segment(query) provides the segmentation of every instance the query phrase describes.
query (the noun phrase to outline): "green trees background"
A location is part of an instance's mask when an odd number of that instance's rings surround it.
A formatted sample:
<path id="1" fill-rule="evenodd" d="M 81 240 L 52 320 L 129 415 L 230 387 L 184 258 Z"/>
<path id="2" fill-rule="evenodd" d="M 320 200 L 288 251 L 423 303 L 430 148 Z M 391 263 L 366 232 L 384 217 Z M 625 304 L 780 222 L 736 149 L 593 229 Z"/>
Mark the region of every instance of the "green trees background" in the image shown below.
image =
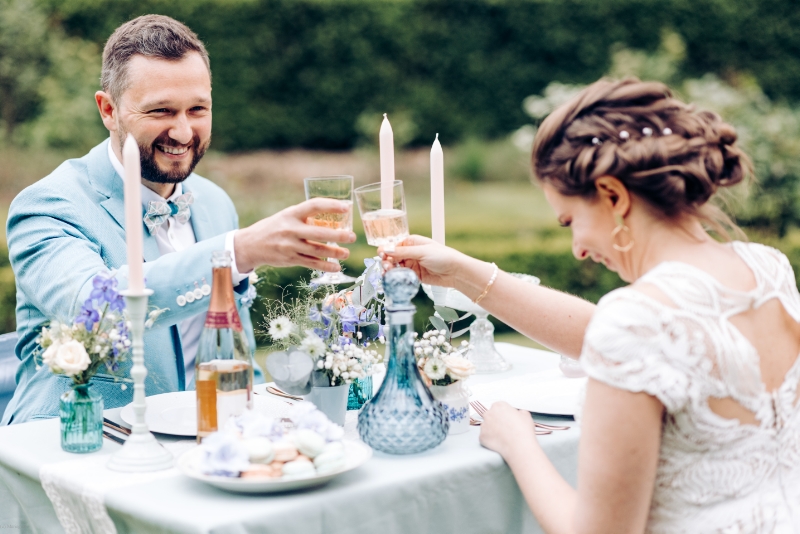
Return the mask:
<path id="1" fill-rule="evenodd" d="M 40 114 L 57 114 L 43 103 L 70 96 L 70 89 L 50 87 L 41 95 L 29 82 L 50 75 L 96 86 L 100 51 L 109 34 L 122 22 L 145 13 L 164 13 L 187 23 L 208 45 L 214 72 L 215 116 L 215 148 L 235 151 L 269 147 L 351 148 L 360 141 L 359 118 L 371 113 L 402 113 L 414 126 L 410 144 L 427 143 L 436 131 L 446 140 L 503 136 L 527 122 L 520 102 L 553 82 L 587 83 L 608 72 L 615 46 L 651 51 L 658 49 L 664 28 L 672 29 L 685 43 L 686 55 L 679 75 L 693 78 L 712 72 L 724 77 L 746 72 L 756 78 L 768 98 L 800 100 L 800 10 L 794 0 L 414 0 L 185 0 L 177 3 L 160 0 L 2 0 L 0 57 L 12 57 L 19 79 L 16 93 L 19 110 L 0 111 L 7 126 Z M 63 143 L 63 135 L 38 133 L 40 137 Z M 61 67 L 62 73 L 51 73 L 45 66 Z"/>

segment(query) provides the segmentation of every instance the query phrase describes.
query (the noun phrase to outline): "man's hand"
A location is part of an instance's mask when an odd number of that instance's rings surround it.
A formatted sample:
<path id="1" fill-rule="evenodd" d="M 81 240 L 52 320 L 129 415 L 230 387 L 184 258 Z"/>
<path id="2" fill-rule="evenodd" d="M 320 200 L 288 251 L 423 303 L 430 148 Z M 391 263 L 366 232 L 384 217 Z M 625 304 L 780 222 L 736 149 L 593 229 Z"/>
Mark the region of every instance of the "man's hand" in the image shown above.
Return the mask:
<path id="1" fill-rule="evenodd" d="M 261 265 L 269 265 L 274 267 L 301 266 L 322 271 L 334 272 L 339 270 L 338 264 L 326 261 L 322 258 L 346 259 L 350 254 L 347 249 L 333 245 L 326 245 L 325 242 L 352 243 L 357 239 L 352 231 L 332 229 L 310 225 L 306 223 L 307 218 L 319 213 L 346 213 L 351 207 L 338 200 L 323 198 L 315 198 L 283 210 L 248 227 L 238 230 L 234 237 L 234 245 L 237 269 L 241 272 L 246 273 Z"/>

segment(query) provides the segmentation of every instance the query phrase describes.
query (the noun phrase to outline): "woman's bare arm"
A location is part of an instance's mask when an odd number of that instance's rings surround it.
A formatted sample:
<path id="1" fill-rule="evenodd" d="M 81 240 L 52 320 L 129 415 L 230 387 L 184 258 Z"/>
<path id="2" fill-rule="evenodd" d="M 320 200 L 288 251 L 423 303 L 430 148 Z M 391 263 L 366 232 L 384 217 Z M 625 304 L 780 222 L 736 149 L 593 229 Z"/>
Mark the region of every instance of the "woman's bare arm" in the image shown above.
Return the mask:
<path id="1" fill-rule="evenodd" d="M 588 385 L 582 421 L 579 459 L 578 490 L 572 489 L 555 469 L 537 442 L 532 420 L 527 412 L 516 410 L 504 403 L 496 403 L 486 415 L 481 430 L 481 444 L 501 454 L 509 465 L 528 504 L 542 527 L 548 534 L 601 533 L 623 534 L 644 532 L 651 501 L 660 446 L 663 405 L 655 398 L 643 393 L 631 393 L 591 380 Z"/>
<path id="2" fill-rule="evenodd" d="M 585 330 L 594 311 L 595 305 L 577 297 L 552 289 L 531 284 L 500 271 L 495 282 L 480 303 L 483 308 L 502 321 L 523 334 L 560 353 L 575 358 L 580 354 Z M 493 268 L 491 264 L 472 258 L 453 249 L 437 244 L 429 239 L 414 235 L 389 255 L 389 259 L 414 270 L 424 283 L 456 288 L 474 301 L 482 294 L 492 276 Z"/>

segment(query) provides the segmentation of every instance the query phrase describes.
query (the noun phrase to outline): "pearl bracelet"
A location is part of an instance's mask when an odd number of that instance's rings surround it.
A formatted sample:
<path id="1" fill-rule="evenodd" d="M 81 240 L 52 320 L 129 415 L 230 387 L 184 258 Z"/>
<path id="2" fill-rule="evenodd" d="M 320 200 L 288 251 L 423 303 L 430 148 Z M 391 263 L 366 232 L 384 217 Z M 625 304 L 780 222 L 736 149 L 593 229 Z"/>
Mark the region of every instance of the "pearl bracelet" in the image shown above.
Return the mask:
<path id="1" fill-rule="evenodd" d="M 498 275 L 499 269 L 493 261 L 492 265 L 494 269 L 490 278 L 484 290 L 474 301 L 475 305 L 479 304 L 482 299 L 485 298 L 496 279 Z"/>

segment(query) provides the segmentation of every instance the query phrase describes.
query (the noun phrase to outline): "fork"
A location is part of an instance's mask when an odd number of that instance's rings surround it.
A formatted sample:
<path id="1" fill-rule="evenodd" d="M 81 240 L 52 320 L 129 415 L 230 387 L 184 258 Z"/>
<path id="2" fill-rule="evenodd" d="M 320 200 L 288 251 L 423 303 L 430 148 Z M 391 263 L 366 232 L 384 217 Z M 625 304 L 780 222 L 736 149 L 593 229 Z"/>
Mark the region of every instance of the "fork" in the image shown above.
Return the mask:
<path id="1" fill-rule="evenodd" d="M 550 425 L 534 421 L 537 428 L 548 431 L 545 433 L 549 433 L 554 430 L 567 430 L 571 427 L 565 426 Z M 480 401 L 476 400 L 474 401 L 470 401 L 470 405 L 482 418 L 487 410 L 487 409 Z"/>
<path id="2" fill-rule="evenodd" d="M 286 398 L 297 401 L 301 401 L 305 400 L 302 397 L 289 394 L 281 390 L 276 387 L 271 386 L 267 386 L 266 391 L 274 395 Z"/>

